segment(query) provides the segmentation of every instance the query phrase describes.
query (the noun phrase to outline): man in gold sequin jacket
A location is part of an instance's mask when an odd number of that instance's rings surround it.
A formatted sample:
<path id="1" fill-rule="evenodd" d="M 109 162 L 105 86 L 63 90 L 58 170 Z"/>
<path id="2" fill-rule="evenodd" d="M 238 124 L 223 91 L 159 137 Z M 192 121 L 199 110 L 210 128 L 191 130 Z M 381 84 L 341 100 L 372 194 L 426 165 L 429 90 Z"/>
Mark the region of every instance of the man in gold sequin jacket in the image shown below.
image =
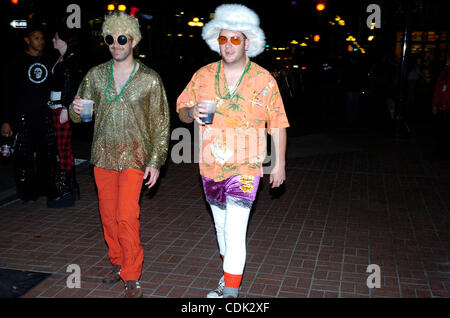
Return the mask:
<path id="1" fill-rule="evenodd" d="M 159 170 L 167 158 L 169 135 L 169 112 L 166 94 L 161 78 L 157 73 L 133 57 L 133 49 L 141 38 L 137 19 L 122 13 L 115 13 L 106 17 L 103 27 L 103 36 L 112 56 L 112 60 L 93 68 L 87 73 L 80 86 L 77 95 L 69 110 L 71 119 L 77 123 L 81 121 L 80 111 L 84 108 L 79 98 L 93 100 L 95 124 L 91 156 L 91 162 L 94 166 L 95 181 L 98 189 L 99 207 L 105 237 L 109 250 L 109 258 L 114 268 L 103 279 L 103 283 L 114 283 L 122 279 L 125 284 L 125 297 L 142 297 L 142 291 L 139 282 L 142 270 L 143 256 L 143 249 L 140 243 L 139 200 L 143 183 L 150 188 L 155 184 L 159 176 Z"/>

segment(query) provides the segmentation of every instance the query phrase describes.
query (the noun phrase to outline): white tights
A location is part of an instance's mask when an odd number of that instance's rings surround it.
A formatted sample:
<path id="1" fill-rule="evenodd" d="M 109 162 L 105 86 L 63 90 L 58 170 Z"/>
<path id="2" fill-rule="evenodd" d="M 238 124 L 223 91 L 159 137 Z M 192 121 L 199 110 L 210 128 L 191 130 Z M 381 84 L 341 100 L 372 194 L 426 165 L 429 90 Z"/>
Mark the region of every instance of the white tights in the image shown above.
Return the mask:
<path id="1" fill-rule="evenodd" d="M 251 209 L 234 204 L 227 196 L 226 210 L 214 205 L 210 205 L 212 210 L 216 231 L 220 254 L 224 257 L 223 268 L 224 272 L 236 275 L 242 275 L 245 266 L 246 258 L 246 237 L 248 221 Z"/>

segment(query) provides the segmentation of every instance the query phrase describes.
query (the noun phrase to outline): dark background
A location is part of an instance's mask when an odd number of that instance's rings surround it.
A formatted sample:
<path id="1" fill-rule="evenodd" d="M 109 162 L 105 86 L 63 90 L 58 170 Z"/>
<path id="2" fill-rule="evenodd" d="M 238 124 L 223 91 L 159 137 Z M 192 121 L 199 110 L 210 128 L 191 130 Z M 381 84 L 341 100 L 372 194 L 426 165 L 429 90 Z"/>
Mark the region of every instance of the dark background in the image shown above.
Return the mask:
<path id="1" fill-rule="evenodd" d="M 343 128 L 345 89 L 342 85 L 350 58 L 356 57 L 362 71 L 367 74 L 379 57 L 386 56 L 394 69 L 393 99 L 396 103 L 396 112 L 402 113 L 411 121 L 426 121 L 431 119 L 431 98 L 436 76 L 449 60 L 448 11 L 446 1 L 404 0 L 377 1 L 373 0 L 326 0 L 326 10 L 319 13 L 315 8 L 317 0 L 280 0 L 276 1 L 239 1 L 254 10 L 260 16 L 261 26 L 266 35 L 267 50 L 253 60 L 275 74 L 279 74 L 279 84 L 292 127 L 288 132 L 292 135 L 302 135 L 334 128 Z M 36 24 L 45 28 L 47 37 L 47 50 L 52 51 L 52 28 L 71 14 L 66 12 L 67 5 L 74 3 L 81 7 L 81 27 L 78 31 L 80 39 L 83 71 L 108 60 L 110 56 L 101 36 L 101 27 L 109 3 L 126 4 L 128 14 L 133 6 L 139 8 L 138 14 L 143 38 L 136 51 L 137 56 L 162 76 L 167 92 L 172 112 L 174 112 L 176 99 L 198 67 L 219 59 L 217 53 L 211 52 L 201 37 L 201 28 L 188 27 L 187 22 L 197 17 L 205 24 L 218 5 L 237 1 L 142 1 L 64 0 L 60 1 L 38 0 L 19 0 L 16 5 L 9 0 L 3 0 L 1 25 L 4 39 L 3 51 L 9 57 L 24 49 L 23 36 L 24 30 L 11 28 L 10 22 L 15 19 L 25 19 L 31 24 Z M 410 68 L 413 61 L 418 61 L 424 76 L 417 87 L 417 94 L 415 104 L 403 107 L 406 91 L 406 80 L 402 76 L 402 70 Z M 367 14 L 366 9 L 371 2 L 381 6 L 381 29 L 370 30 L 366 24 Z M 378 111 L 371 106 L 366 95 L 361 101 L 364 111 L 361 118 L 366 120 L 362 126 L 368 127 L 367 122 L 376 127 L 384 124 L 372 113 Z M 408 30 L 405 55 L 403 51 L 404 30 Z M 172 119 L 172 128 L 182 125 L 174 115 Z M 357 39 L 357 46 L 346 40 L 350 34 Z M 335 20 L 337 15 L 345 21 L 345 26 L 339 26 Z M 283 84 L 283 75 L 290 76 L 288 89 Z M 314 42 L 312 37 L 320 34 L 320 42 Z M 372 42 L 367 39 L 370 34 L 376 36 Z M 273 48 L 285 48 L 281 52 Z M 360 90 L 369 91 L 368 86 Z M 308 46 L 299 46 L 303 42 Z M 298 44 L 291 44 L 294 39 Z M 152 19 L 146 19 L 150 14 Z M 365 82 L 360 86 L 367 86 Z M 7 63 L 8 57 L 3 62 Z"/>

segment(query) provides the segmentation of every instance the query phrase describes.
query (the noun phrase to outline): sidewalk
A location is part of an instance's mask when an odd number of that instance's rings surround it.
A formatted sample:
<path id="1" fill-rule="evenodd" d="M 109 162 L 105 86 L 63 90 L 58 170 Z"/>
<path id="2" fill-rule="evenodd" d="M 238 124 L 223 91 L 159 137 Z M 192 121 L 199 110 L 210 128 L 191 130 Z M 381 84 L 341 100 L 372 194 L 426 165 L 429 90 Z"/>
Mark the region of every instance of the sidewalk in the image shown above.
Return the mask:
<path id="1" fill-rule="evenodd" d="M 288 159 L 287 182 L 284 193 L 275 195 L 269 190 L 268 177 L 264 178 L 249 224 L 248 235 L 247 261 L 240 297 L 403 297 L 450 297 L 450 250 L 449 191 L 450 161 L 424 161 L 415 143 L 360 140 L 326 153 L 302 153 L 302 141 L 290 141 L 296 144 Z M 44 199 L 26 207 L 18 200 L 0 208 L 0 267 L 52 273 L 51 277 L 27 293 L 24 297 L 123 297 L 123 284 L 110 285 L 101 284 L 101 278 L 110 268 L 100 222 L 94 181 L 86 164 L 77 171 L 82 195 L 75 207 L 61 210 L 47 210 Z M 162 297 L 203 298 L 208 291 L 215 288 L 221 275 L 221 260 L 218 253 L 212 219 L 204 201 L 197 165 L 168 163 L 155 191 L 146 191 L 141 200 L 141 238 L 145 253 L 141 283 L 145 297 Z M 81 269 L 81 289 L 66 288 L 67 266 L 77 263 Z M 369 264 L 378 264 L 381 270 L 381 288 L 369 289 L 366 283 L 370 273 L 365 272 Z"/>

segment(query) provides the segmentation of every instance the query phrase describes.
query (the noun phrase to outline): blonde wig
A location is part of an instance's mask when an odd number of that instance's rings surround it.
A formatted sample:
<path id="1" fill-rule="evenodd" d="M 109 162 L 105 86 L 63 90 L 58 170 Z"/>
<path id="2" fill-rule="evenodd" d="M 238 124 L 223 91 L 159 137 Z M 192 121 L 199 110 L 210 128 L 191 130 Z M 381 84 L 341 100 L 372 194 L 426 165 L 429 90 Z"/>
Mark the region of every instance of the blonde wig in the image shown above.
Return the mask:
<path id="1" fill-rule="evenodd" d="M 123 12 L 115 12 L 105 17 L 102 29 L 102 33 L 103 37 L 114 34 L 124 34 L 129 36 L 136 41 L 136 45 L 141 40 L 142 36 L 140 31 L 138 19 L 135 18 Z"/>

